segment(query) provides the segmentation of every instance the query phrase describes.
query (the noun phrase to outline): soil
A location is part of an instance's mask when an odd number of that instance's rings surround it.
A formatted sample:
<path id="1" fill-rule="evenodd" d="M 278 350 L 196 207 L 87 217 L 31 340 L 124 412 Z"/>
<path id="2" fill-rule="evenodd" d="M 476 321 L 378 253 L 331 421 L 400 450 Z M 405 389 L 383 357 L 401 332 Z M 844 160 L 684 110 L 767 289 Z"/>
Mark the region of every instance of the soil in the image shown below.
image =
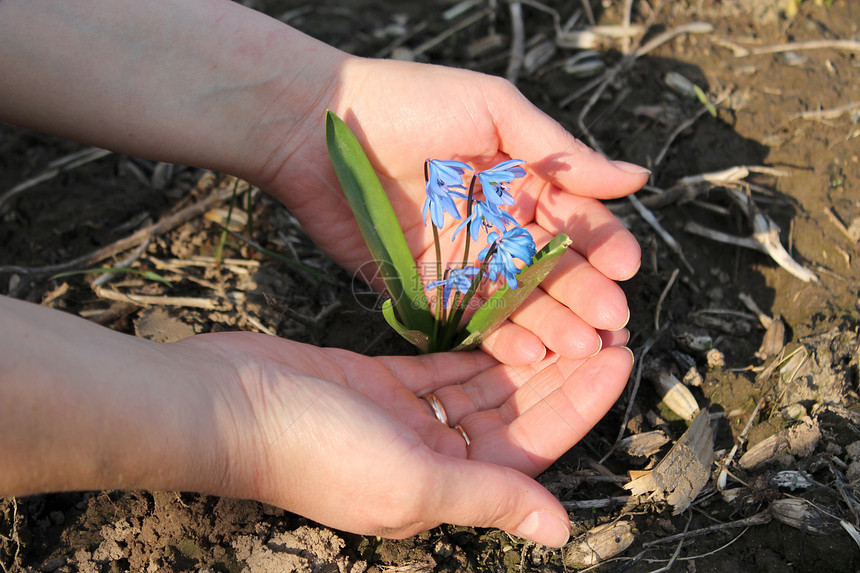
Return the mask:
<path id="1" fill-rule="evenodd" d="M 860 525 L 860 413 L 857 390 L 860 361 L 860 29 L 860 6 L 852 0 L 803 1 L 794 15 L 783 0 L 743 0 L 635 3 L 632 21 L 645 30 L 630 42 L 604 37 L 588 61 L 597 66 L 573 75 L 563 64 L 581 51 L 554 46 L 553 10 L 576 30 L 589 26 L 580 2 L 522 3 L 527 56 L 516 83 L 533 102 L 609 156 L 653 167 L 651 185 L 637 195 L 679 247 L 676 252 L 626 199 L 610 205 L 643 244 L 643 268 L 625 285 L 632 311 L 630 327 L 638 364 L 627 393 L 591 433 L 540 478 L 570 509 L 576 535 L 606 523 L 628 523 L 608 544 L 632 543 L 606 552 L 599 571 L 763 571 L 860 571 L 860 550 L 848 531 Z M 29 269 L 70 262 L 233 184 L 231 178 L 112 154 L 30 187 L 0 209 L 0 291 L 84 316 L 120 331 L 164 341 L 217 330 L 255 330 L 371 354 L 412 352 L 386 325 L 366 293 L 355 296 L 353 281 L 314 248 L 289 213 L 260 192 L 236 209 L 230 225 L 263 246 L 333 277 L 336 284 L 322 287 L 311 276 L 239 242 L 228 241 L 222 266 L 213 265 L 228 201 L 149 242 L 133 267 L 183 277 L 170 287 L 129 273 L 112 280 L 112 290 L 212 300 L 211 291 L 224 295 L 214 308 L 138 305 L 99 296 L 91 274 L 62 277 Z M 99 491 L 0 499 L 0 563 L 5 571 L 533 571 L 575 570 L 586 566 L 569 551 L 546 550 L 496 531 L 444 526 L 401 542 L 337 532 L 263 504 L 177 492 Z M 483 3 L 453 20 L 444 20 L 450 2 L 417 3 L 398 1 L 260 1 L 247 3 L 341 48 L 358 54 L 406 57 L 504 75 L 508 67 L 512 32 L 508 3 Z M 632 499 L 615 478 L 633 470 L 653 469 L 688 425 L 659 398 L 652 381 L 660 369 L 689 381 L 691 396 L 711 413 L 714 431 L 712 476 L 688 509 L 677 515 L 659 497 Z M 51 162 L 83 148 L 79 144 L 0 125 L 0 194 L 44 171 Z M 777 238 L 797 263 L 816 275 L 817 281 L 802 282 L 762 252 L 690 233 L 690 222 L 737 237 L 752 235 L 751 211 L 732 199 L 728 188 L 738 189 L 781 229 Z M 661 429 L 671 442 L 644 456 L 632 457 L 612 447 L 623 424 L 629 436 Z M 736 182 L 684 185 L 684 178 L 741 166 L 765 166 Z M 629 49 L 691 22 L 708 22 L 710 30 L 682 33 L 634 59 Z M 697 98 L 671 89 L 666 78 L 673 71 L 694 82 L 716 107 L 712 116 Z M 620 24 L 620 2 L 592 3 L 598 24 Z M 781 44 L 845 39 L 855 43 L 809 50 L 806 43 L 768 53 L 740 53 Z M 486 6 L 495 9 L 462 30 L 451 26 Z M 680 542 L 673 535 L 719 525 L 721 529 Z M 775 445 L 757 463 L 748 452 L 761 443 Z M 72 268 L 111 266 L 126 253 Z M 730 475 L 720 492 L 719 469 L 730 459 Z M 780 509 L 798 499 L 803 516 Z M 780 316 L 784 332 L 763 325 Z M 756 302 L 758 312 L 742 301 L 741 294 Z"/>

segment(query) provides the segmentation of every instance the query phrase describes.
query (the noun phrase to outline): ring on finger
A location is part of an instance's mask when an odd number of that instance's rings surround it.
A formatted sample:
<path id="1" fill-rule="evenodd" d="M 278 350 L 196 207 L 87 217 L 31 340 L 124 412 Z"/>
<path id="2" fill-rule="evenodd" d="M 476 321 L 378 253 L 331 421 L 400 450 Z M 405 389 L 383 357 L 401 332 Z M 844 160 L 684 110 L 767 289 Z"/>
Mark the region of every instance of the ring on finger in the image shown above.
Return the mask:
<path id="1" fill-rule="evenodd" d="M 440 400 L 432 393 L 428 393 L 421 397 L 423 399 L 428 403 L 433 413 L 438 420 L 448 426 L 448 416 Z"/>
<path id="2" fill-rule="evenodd" d="M 471 441 L 468 435 L 463 427 L 459 424 L 456 424 L 453 429 L 455 429 L 461 436 L 464 440 L 467 446 L 469 446 L 471 442 Z"/>

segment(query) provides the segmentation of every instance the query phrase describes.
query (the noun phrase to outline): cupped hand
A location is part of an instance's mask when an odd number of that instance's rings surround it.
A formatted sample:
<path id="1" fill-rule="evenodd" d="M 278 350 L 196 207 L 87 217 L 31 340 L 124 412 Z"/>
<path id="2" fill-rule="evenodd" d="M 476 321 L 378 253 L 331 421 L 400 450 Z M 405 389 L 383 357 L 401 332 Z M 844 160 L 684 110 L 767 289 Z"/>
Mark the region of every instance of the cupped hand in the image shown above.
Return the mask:
<path id="1" fill-rule="evenodd" d="M 516 203 L 510 212 L 531 231 L 539 248 L 557 233 L 565 232 L 574 240 L 558 267 L 520 309 L 482 345 L 484 350 L 503 362 L 520 365 L 541 359 L 549 351 L 577 359 L 595 354 L 604 344 L 624 343 L 625 334 L 606 334 L 621 329 L 630 317 L 625 296 L 615 281 L 628 279 L 639 269 L 640 249 L 634 238 L 598 200 L 624 196 L 643 186 L 648 172 L 634 165 L 612 162 L 585 146 L 525 99 L 514 86 L 502 79 L 473 72 L 421 64 L 350 58 L 341 66 L 337 94 L 324 100 L 317 113 L 310 113 L 300 142 L 294 137 L 283 156 L 272 162 L 280 167 L 266 187 L 291 209 L 317 244 L 350 272 L 371 259 L 335 178 L 324 146 L 322 107 L 329 107 L 345 120 L 362 143 L 389 196 L 426 283 L 436 280 L 432 231 L 421 218 L 425 197 L 423 164 L 426 159 L 457 159 L 483 170 L 509 157 L 525 160 L 526 177 L 511 184 Z M 443 258 L 457 265 L 462 257 L 463 231 L 454 243 L 450 240 L 459 221 L 447 216 L 442 233 Z"/>
<path id="2" fill-rule="evenodd" d="M 226 473 L 215 493 L 252 498 L 283 507 L 330 526 L 358 533 L 404 538 L 442 523 L 499 528 L 546 545 L 561 546 L 569 536 L 569 518 L 558 501 L 529 476 L 535 476 L 578 441 L 614 403 L 629 375 L 633 356 L 624 348 L 607 348 L 592 357 L 580 360 L 551 356 L 522 368 L 500 364 L 482 352 L 435 354 L 417 357 L 368 357 L 342 350 L 319 348 L 268 336 L 249 333 L 222 333 L 198 336 L 176 343 L 186 353 L 209 354 L 229 363 L 235 385 L 224 394 L 230 428 L 224 428 L 220 435 L 231 436 Z M 422 395 L 433 392 L 448 413 L 450 425 L 460 424 L 471 438 L 469 447 L 458 432 L 436 419 Z"/>

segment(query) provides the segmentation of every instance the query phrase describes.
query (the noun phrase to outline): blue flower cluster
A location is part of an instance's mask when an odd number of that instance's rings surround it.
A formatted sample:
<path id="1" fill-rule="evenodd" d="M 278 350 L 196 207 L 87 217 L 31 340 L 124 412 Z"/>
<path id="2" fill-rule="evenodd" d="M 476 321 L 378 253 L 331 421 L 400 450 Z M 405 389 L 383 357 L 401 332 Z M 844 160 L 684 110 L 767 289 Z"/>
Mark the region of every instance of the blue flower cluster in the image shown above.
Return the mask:
<path id="1" fill-rule="evenodd" d="M 494 252 L 488 263 L 487 270 L 490 279 L 495 281 L 500 274 L 505 278 L 509 287 L 514 289 L 518 286 L 516 276 L 519 270 L 513 259 L 517 258 L 529 265 L 536 251 L 536 247 L 533 238 L 525 228 L 517 226 L 505 231 L 501 235 L 496 232 L 491 232 L 488 237 L 489 246 L 484 248 L 479 254 L 479 259 L 483 260 L 494 245 Z"/>
<path id="2" fill-rule="evenodd" d="M 452 289 L 455 288 L 463 295 L 467 294 L 475 277 L 479 273 L 479 268 L 474 266 L 470 266 L 465 268 L 455 269 L 449 269 L 446 274 L 446 278 L 429 284 L 427 289 L 436 288 L 443 285 L 443 300 L 447 301 Z"/>
<path id="3" fill-rule="evenodd" d="M 513 259 L 519 259 L 529 265 L 536 251 L 535 243 L 529 232 L 501 207 L 515 204 L 509 189 L 510 182 L 527 174 L 522 166 L 526 161 L 515 159 L 506 160 L 488 169 L 474 174 L 466 196 L 461 190 L 467 189 L 462 178 L 466 171 L 473 169 L 467 164 L 459 161 L 430 159 L 425 163 L 426 195 L 422 216 L 426 225 L 428 210 L 433 225 L 437 228 L 443 227 L 446 213 L 458 220 L 462 218 L 454 199 L 467 199 L 467 215 L 456 228 L 453 238 L 462 230 L 467 228 L 469 237 L 473 241 L 477 240 L 482 227 L 488 231 L 488 246 L 479 253 L 479 265 L 456 269 L 448 269 L 444 278 L 430 283 L 427 289 L 443 286 L 443 305 L 454 288 L 463 295 L 467 294 L 474 280 L 482 271 L 494 281 L 503 276 L 509 288 L 518 288 L 516 276 L 519 271 Z M 476 180 L 480 183 L 483 199 L 476 199 L 474 189 Z"/>
<path id="4" fill-rule="evenodd" d="M 463 182 L 463 174 L 467 169 L 471 170 L 470 165 L 457 161 L 448 161 L 428 160 L 429 172 L 427 177 L 426 190 L 427 197 L 423 207 L 422 216 L 426 224 L 427 212 L 429 208 L 433 225 L 440 229 L 444 223 L 444 213 L 446 212 L 457 219 L 461 218 L 454 202 L 453 197 L 464 199 L 467 196 L 453 189 L 465 189 Z"/>

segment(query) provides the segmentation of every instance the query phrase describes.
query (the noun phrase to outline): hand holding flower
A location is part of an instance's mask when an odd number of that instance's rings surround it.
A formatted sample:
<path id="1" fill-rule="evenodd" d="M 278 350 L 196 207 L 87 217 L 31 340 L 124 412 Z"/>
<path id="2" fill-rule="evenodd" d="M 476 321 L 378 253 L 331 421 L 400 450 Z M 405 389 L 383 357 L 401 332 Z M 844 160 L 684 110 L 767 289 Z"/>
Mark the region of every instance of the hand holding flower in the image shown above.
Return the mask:
<path id="1" fill-rule="evenodd" d="M 427 157 L 452 159 L 472 166 L 479 171 L 515 158 L 526 161 L 525 175 L 517 181 L 517 201 L 508 214 L 530 232 L 539 246 L 559 233 L 567 233 L 573 243 L 554 271 L 509 320 L 482 343 L 482 348 L 502 361 L 519 364 L 537 360 L 549 350 L 571 357 L 590 356 L 604 346 L 626 343 L 626 333 L 622 329 L 629 315 L 624 294 L 614 281 L 629 278 L 638 270 L 640 251 L 635 239 L 598 200 L 628 195 L 647 180 L 647 171 L 628 164 L 612 162 L 589 149 L 526 100 L 513 86 L 501 79 L 466 71 L 401 62 L 349 59 L 343 65 L 336 96 L 320 101 L 346 120 L 364 146 L 402 224 L 407 242 L 419 266 L 434 268 L 436 261 L 432 226 L 425 226 L 420 217 L 428 194 L 420 165 Z M 273 163 L 283 165 L 266 186 L 289 206 L 315 241 L 349 271 L 371 259 L 329 167 L 317 121 L 305 131 L 316 130 L 299 146 L 289 148 L 289 160 Z M 457 261 L 464 251 L 463 234 L 447 241 L 464 221 L 446 217 L 440 231 L 441 254 L 444 261 Z M 476 214 L 465 226 L 478 230 L 481 224 Z M 368 86 L 387 86 L 383 91 Z"/>

